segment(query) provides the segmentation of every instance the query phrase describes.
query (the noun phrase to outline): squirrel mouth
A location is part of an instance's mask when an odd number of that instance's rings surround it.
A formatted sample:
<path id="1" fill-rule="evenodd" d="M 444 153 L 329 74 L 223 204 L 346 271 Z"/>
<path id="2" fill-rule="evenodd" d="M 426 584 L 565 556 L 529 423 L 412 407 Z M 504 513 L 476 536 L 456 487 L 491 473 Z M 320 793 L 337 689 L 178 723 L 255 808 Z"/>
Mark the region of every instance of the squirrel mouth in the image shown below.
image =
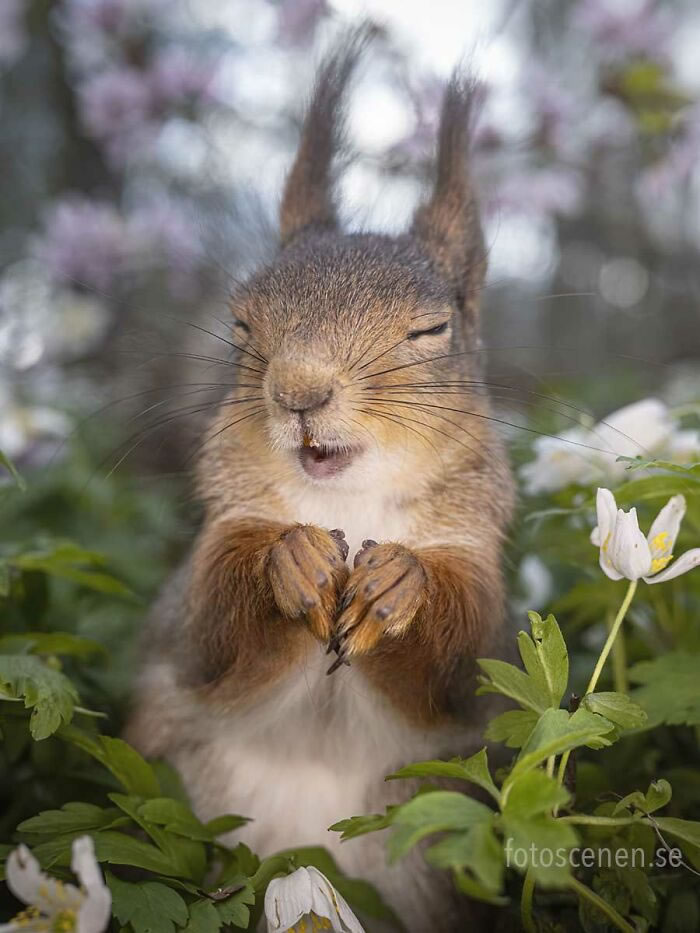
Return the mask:
<path id="1" fill-rule="evenodd" d="M 305 437 L 303 446 L 297 450 L 300 464 L 308 476 L 317 479 L 323 479 L 338 474 L 349 466 L 355 458 L 358 452 L 357 450 L 340 449 L 316 443 Z"/>

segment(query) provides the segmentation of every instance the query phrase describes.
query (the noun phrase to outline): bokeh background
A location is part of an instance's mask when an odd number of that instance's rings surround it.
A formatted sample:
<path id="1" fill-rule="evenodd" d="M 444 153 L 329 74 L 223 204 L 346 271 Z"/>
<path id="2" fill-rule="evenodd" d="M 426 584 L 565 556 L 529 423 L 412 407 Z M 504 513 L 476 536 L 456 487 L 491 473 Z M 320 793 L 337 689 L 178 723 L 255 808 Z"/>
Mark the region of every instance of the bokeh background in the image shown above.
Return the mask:
<path id="1" fill-rule="evenodd" d="M 333 37 L 350 22 L 369 15 L 381 32 L 356 81 L 349 117 L 350 165 L 341 180 L 347 226 L 398 232 L 406 225 L 426 182 L 442 86 L 457 61 L 466 60 L 480 83 L 473 161 L 482 204 L 491 267 L 484 294 L 484 341 L 495 393 L 517 459 L 537 431 L 551 434 L 650 394 L 676 406 L 700 398 L 700 169 L 700 7 L 692 0 L 433 0 L 429 3 L 389 0 L 0 0 L 0 447 L 26 469 L 56 464 L 80 443 L 91 448 L 86 484 L 120 471 L 142 483 L 172 481 L 183 491 L 201 427 L 220 383 L 225 381 L 227 293 L 231 283 L 274 249 L 275 213 L 315 66 Z"/>

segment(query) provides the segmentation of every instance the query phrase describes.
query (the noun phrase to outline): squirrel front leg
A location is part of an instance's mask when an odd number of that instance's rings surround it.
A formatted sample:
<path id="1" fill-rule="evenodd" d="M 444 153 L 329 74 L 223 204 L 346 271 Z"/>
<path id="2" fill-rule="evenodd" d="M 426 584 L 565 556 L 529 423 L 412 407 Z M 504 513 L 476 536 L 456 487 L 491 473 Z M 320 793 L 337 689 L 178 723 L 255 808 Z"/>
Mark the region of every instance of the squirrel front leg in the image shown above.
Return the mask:
<path id="1" fill-rule="evenodd" d="M 216 682 L 225 676 L 240 688 L 252 678 L 262 681 L 279 674 L 302 649 L 309 631 L 321 641 L 328 641 L 339 595 L 347 576 L 345 561 L 348 547 L 340 530 L 329 531 L 313 526 L 247 519 L 222 519 L 205 527 L 195 548 L 189 594 L 191 610 L 188 614 L 189 642 L 198 657 L 198 679 L 206 684 Z"/>
<path id="2" fill-rule="evenodd" d="M 329 647 L 339 653 L 328 672 L 334 671 L 344 660 L 356 658 L 367 676 L 403 710 L 412 718 L 426 722 L 436 720 L 449 711 L 454 695 L 452 677 L 467 678 L 474 659 L 492 646 L 499 633 L 503 616 L 502 587 L 496 555 L 482 555 L 481 560 L 465 549 L 450 546 L 410 549 L 400 544 L 366 541 L 355 558 L 355 564 L 340 602 L 340 615 Z"/>

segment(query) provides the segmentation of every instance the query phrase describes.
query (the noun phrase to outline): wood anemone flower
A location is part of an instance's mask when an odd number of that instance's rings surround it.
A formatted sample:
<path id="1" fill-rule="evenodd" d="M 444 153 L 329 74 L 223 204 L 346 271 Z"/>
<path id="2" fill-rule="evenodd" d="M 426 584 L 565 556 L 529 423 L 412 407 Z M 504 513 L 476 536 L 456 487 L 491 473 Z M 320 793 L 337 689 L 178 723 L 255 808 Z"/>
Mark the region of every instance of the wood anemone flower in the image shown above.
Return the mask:
<path id="1" fill-rule="evenodd" d="M 109 922 L 111 911 L 111 894 L 104 881 L 95 857 L 92 837 L 84 836 L 73 840 L 71 867 L 80 882 L 80 887 L 62 882 L 42 872 L 37 860 L 25 845 L 21 845 L 9 854 L 6 865 L 6 882 L 11 892 L 28 907 L 8 923 L 0 925 L 0 933 L 92 933 L 103 933 Z"/>
<path id="2" fill-rule="evenodd" d="M 618 508 L 613 493 L 604 487 L 597 490 L 597 525 L 591 535 L 591 543 L 600 548 L 600 567 L 611 580 L 627 579 L 631 581 L 642 579 L 649 584 L 662 582 L 676 577 L 700 565 L 700 548 L 691 549 L 671 563 L 673 559 L 673 549 L 686 509 L 685 498 L 681 495 L 674 495 L 657 515 L 646 538 L 640 530 L 635 507 L 628 512 Z"/>
<path id="3" fill-rule="evenodd" d="M 264 905 L 268 933 L 316 933 L 325 929 L 337 933 L 364 933 L 363 929 L 348 905 L 323 874 L 313 867 L 303 867 L 284 877 L 273 879 L 267 887 Z"/>

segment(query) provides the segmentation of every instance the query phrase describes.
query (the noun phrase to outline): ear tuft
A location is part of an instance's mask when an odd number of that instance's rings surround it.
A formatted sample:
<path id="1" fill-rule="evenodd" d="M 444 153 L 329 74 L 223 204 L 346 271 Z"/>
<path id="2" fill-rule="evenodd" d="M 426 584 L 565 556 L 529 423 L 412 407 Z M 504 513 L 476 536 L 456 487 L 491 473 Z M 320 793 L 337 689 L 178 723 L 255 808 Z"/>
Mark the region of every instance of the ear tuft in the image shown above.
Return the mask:
<path id="1" fill-rule="evenodd" d="M 367 43 L 377 30 L 371 23 L 364 23 L 342 35 L 317 72 L 313 94 L 303 123 L 301 139 L 295 160 L 286 181 L 280 211 L 280 232 L 282 244 L 286 245 L 297 233 L 310 227 L 333 228 L 338 224 L 334 192 L 334 160 L 344 145 L 345 121 L 344 95 L 354 69 Z"/>
<path id="2" fill-rule="evenodd" d="M 483 282 L 486 268 L 486 259 L 476 199 L 473 191 L 469 170 L 470 123 L 476 90 L 476 82 L 458 70 L 453 75 L 444 93 L 439 129 L 434 183 L 430 199 L 416 210 L 412 232 L 452 290 L 456 306 L 462 310 L 476 323 L 479 290 Z"/>

